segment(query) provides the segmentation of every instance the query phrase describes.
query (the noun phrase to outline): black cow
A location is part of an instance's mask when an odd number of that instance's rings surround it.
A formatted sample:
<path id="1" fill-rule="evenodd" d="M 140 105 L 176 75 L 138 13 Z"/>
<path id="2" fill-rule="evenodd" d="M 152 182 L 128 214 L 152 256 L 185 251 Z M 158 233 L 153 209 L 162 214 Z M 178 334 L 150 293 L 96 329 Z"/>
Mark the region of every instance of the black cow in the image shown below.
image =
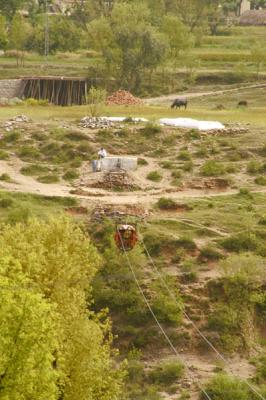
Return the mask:
<path id="1" fill-rule="evenodd" d="M 175 99 L 171 106 L 171 108 L 179 108 L 179 110 L 182 106 L 186 109 L 187 109 L 188 101 L 186 98 L 178 98 L 176 99 Z"/>

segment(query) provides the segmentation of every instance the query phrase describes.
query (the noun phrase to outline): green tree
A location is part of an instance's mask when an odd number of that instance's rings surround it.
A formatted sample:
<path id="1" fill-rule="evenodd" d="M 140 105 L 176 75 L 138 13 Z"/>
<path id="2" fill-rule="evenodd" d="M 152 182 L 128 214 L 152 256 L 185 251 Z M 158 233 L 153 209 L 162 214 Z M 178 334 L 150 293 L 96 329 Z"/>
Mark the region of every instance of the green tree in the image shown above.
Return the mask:
<path id="1" fill-rule="evenodd" d="M 27 41 L 30 36 L 31 28 L 30 26 L 20 14 L 16 14 L 12 20 L 10 35 L 10 39 L 9 46 L 17 51 L 17 66 L 19 65 L 19 61 L 22 66 L 24 63 L 24 49 L 25 51 Z"/>
<path id="2" fill-rule="evenodd" d="M 88 27 L 89 36 L 93 46 L 98 49 L 100 47 L 107 67 L 120 81 L 122 86 L 138 91 L 140 88 L 144 71 L 154 69 L 162 60 L 166 52 L 167 44 L 164 36 L 157 31 L 150 23 L 150 12 L 146 5 L 139 2 L 119 3 L 114 6 L 110 18 L 106 19 L 102 17 L 101 19 L 93 21 Z"/>
<path id="3" fill-rule="evenodd" d="M 4 15 L 9 19 L 12 19 L 16 12 L 24 6 L 25 2 L 25 0 L 0 0 L 0 12 Z"/>
<path id="4" fill-rule="evenodd" d="M 184 24 L 188 26 L 191 32 L 195 31 L 198 28 L 207 20 L 210 5 L 213 0 L 174 0 L 173 4 L 173 8 L 179 16 Z"/>
<path id="5" fill-rule="evenodd" d="M 259 81 L 260 73 L 260 72 L 263 66 L 266 61 L 265 50 L 265 46 L 263 46 L 260 44 L 255 44 L 252 46 L 251 53 L 250 51 L 252 62 L 254 63 L 256 70 L 257 78 Z"/>
<path id="6" fill-rule="evenodd" d="M 8 43 L 7 26 L 6 22 L 6 18 L 4 16 L 0 15 L 0 49 L 5 49 Z"/>
<path id="7" fill-rule="evenodd" d="M 121 390 L 121 382 L 123 374 L 120 369 L 115 367 L 112 359 L 110 326 L 108 320 L 103 315 L 95 315 L 88 310 L 91 290 L 90 284 L 99 263 L 99 258 L 96 250 L 81 229 L 67 219 L 59 218 L 44 222 L 33 220 L 24 225 L 18 224 L 12 227 L 8 226 L 2 229 L 0 237 L 0 259 L 10 256 L 19 262 L 23 273 L 31 285 L 55 307 L 58 318 L 58 327 L 56 331 L 56 337 L 59 343 L 58 350 L 55 355 L 54 366 L 59 375 L 58 384 L 60 395 L 60 400 L 106 400 L 117 399 Z M 9 269 L 7 274 L 14 274 L 17 272 Z M 31 398 L 38 398 L 37 393 Z M 44 323 L 42 317 L 40 323 Z"/>
<path id="8" fill-rule="evenodd" d="M 53 368 L 54 354 L 58 349 L 56 335 L 57 329 L 56 314 L 54 308 L 31 284 L 23 273 L 21 264 L 12 258 L 0 257 L 0 291 L 1 295 L 0 310 L 0 353 L 1 357 L 0 372 L 0 399 L 18 399 L 37 398 L 41 400 L 50 399 L 57 400 L 57 386 L 58 372 Z"/>

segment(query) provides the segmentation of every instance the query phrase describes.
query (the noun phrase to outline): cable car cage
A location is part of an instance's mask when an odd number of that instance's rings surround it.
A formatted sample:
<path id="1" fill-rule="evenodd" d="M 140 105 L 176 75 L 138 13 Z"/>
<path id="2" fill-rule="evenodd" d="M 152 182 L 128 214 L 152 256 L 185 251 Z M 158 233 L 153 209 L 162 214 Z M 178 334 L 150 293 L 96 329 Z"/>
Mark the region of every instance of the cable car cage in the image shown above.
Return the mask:
<path id="1" fill-rule="evenodd" d="M 138 241 L 137 229 L 137 225 L 135 224 L 125 224 L 119 223 L 121 224 L 116 224 L 116 231 L 114 237 L 116 245 L 117 246 L 119 250 L 128 252 L 129 251 L 133 250 Z"/>

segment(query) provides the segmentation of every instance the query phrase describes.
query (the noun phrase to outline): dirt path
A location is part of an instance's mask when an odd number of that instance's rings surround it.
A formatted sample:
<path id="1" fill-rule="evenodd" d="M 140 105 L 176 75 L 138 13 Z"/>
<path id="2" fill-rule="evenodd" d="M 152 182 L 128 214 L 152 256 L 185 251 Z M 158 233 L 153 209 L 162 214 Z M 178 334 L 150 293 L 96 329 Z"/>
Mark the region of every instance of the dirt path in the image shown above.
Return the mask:
<path id="1" fill-rule="evenodd" d="M 208 96 L 222 95 L 222 94 L 238 92 L 239 91 L 266 87 L 266 84 L 256 84 L 258 85 L 253 85 L 240 87 L 231 89 L 227 89 L 215 91 L 203 92 L 182 93 L 178 93 L 169 95 L 159 96 L 161 97 L 148 98 L 144 100 L 146 104 L 150 105 L 153 104 L 164 104 L 164 103 L 173 101 L 175 98 L 180 97 L 185 97 L 189 99 Z"/>
<path id="2" fill-rule="evenodd" d="M 13 182 L 0 181 L 0 188 L 8 191 L 44 195 L 42 196 L 74 197 L 80 199 L 83 204 L 95 203 L 100 204 L 120 205 L 131 204 L 149 207 L 162 197 L 165 196 L 177 201 L 192 198 L 201 198 L 219 196 L 226 196 L 238 193 L 238 190 L 231 189 L 225 190 L 212 190 L 208 189 L 204 190 L 189 189 L 185 189 L 181 191 L 177 189 L 166 189 L 162 187 L 130 192 L 113 192 L 102 189 L 87 188 L 83 188 L 81 192 L 76 194 L 71 193 L 73 187 L 61 182 L 54 184 L 44 184 L 39 182 L 32 177 L 21 175 L 20 170 L 23 165 L 21 161 L 16 159 L 8 162 L 0 160 L 0 175 L 7 173 L 11 178 Z M 266 188 L 255 192 L 258 193 L 266 193 Z"/>

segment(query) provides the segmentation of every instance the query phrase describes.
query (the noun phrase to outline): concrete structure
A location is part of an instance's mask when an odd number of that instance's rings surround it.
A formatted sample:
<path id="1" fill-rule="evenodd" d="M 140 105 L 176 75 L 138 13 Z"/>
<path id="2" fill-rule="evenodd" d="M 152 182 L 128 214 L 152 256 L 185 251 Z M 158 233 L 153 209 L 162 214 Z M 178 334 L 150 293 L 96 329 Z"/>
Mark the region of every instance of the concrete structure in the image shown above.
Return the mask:
<path id="1" fill-rule="evenodd" d="M 250 0 L 242 0 L 240 6 L 240 16 L 242 15 L 247 11 L 251 10 L 251 4 Z"/>
<path id="2" fill-rule="evenodd" d="M 133 171 L 137 169 L 137 157 L 110 157 L 112 156 L 101 159 L 101 170 L 106 172 L 111 171 L 118 170 Z"/>
<path id="3" fill-rule="evenodd" d="M 9 99 L 17 97 L 21 97 L 23 90 L 23 81 L 20 79 L 12 79 L 8 80 L 0 80 L 0 98 L 5 98 Z"/>

